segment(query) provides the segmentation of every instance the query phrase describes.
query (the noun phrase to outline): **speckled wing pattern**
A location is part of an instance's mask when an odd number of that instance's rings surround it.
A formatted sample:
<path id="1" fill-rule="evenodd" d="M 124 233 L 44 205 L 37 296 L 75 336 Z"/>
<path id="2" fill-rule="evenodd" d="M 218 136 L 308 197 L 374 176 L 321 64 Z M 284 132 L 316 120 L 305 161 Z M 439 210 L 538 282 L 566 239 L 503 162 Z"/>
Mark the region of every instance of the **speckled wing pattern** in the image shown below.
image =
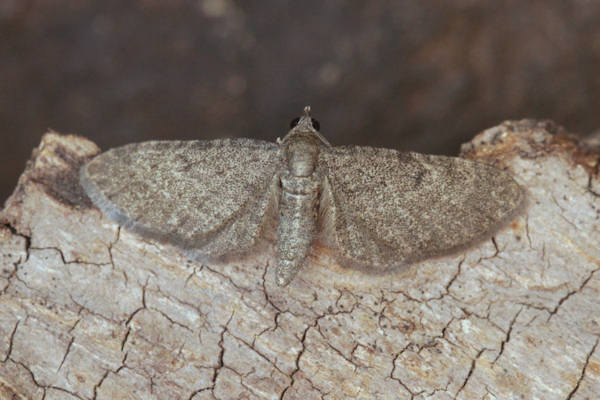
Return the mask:
<path id="1" fill-rule="evenodd" d="M 523 200 L 522 190 L 508 173 L 488 165 L 460 158 L 397 151 L 389 149 L 353 146 L 349 147 L 334 147 L 330 151 L 322 152 L 319 160 L 323 174 L 327 179 L 323 196 L 329 201 L 324 214 L 328 220 L 327 242 L 335 246 L 343 259 L 376 271 L 382 271 L 434 256 L 446 254 L 470 244 L 500 225 L 512 214 Z"/>
<path id="2" fill-rule="evenodd" d="M 276 207 L 273 185 L 277 184 L 275 176 L 284 163 L 279 148 L 275 143 L 246 139 L 222 139 L 211 141 L 154 141 L 132 144 L 113 149 L 99 155 L 83 167 L 80 172 L 81 183 L 91 199 L 101 210 L 126 228 L 151 238 L 173 243 L 185 249 L 194 249 L 195 258 L 210 258 L 243 250 L 252 246 L 261 235 L 270 208 Z"/>

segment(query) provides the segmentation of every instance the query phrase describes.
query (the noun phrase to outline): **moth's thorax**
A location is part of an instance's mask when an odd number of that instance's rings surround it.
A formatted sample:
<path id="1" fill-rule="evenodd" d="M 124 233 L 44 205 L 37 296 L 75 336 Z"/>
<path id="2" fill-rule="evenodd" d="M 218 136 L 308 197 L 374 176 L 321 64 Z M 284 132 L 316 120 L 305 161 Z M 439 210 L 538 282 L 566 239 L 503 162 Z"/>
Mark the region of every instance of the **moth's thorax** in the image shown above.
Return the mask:
<path id="1" fill-rule="evenodd" d="M 316 167 L 319 151 L 319 146 L 316 140 L 309 136 L 295 136 L 285 143 L 285 153 L 289 171 L 293 176 L 300 177 L 306 177 L 312 175 Z"/>

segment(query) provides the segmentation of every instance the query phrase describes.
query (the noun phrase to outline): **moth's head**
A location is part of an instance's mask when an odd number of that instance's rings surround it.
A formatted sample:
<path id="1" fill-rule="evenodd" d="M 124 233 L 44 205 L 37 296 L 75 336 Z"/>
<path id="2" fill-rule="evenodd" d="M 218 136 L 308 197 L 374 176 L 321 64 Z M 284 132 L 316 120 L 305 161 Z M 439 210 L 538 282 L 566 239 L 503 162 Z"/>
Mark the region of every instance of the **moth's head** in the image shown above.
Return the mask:
<path id="1" fill-rule="evenodd" d="M 310 116 L 311 106 L 305 106 L 302 116 L 296 118 L 290 122 L 290 127 L 291 131 L 302 132 L 318 132 L 320 128 L 320 123 L 315 119 Z"/>
<path id="2" fill-rule="evenodd" d="M 310 116 L 311 107 L 305 105 L 303 115 L 292 120 L 290 124 L 290 129 L 288 133 L 280 142 L 280 143 L 284 144 L 291 139 L 297 137 L 306 137 L 315 140 L 315 142 L 323 144 L 329 147 L 331 146 L 327 140 L 319 133 L 320 126 L 319 122 Z"/>

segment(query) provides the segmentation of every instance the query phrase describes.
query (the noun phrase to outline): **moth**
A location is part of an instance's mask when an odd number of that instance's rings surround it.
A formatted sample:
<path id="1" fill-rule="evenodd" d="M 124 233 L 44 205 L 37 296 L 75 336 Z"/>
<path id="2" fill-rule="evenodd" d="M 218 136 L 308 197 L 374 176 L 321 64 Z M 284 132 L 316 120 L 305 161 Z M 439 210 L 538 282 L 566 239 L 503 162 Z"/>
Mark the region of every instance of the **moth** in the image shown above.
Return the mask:
<path id="1" fill-rule="evenodd" d="M 310 116 L 310 107 L 306 107 L 302 116 L 293 121 L 287 135 L 275 143 L 249 139 L 222 139 L 207 141 L 153 141 L 131 144 L 112 149 L 95 157 L 80 169 L 80 182 L 91 200 L 106 214 L 125 228 L 147 237 L 179 246 L 193 259 L 206 262 L 249 250 L 269 234 L 276 240 L 276 283 L 286 286 L 304 265 L 315 241 L 319 240 L 336 254 L 341 265 L 383 272 L 428 258 L 449 253 L 489 236 L 513 215 L 523 201 L 523 190 L 508 173 L 489 165 L 460 158 L 397 151 L 392 149 L 355 146 L 333 147 L 319 132 L 319 124 Z"/>

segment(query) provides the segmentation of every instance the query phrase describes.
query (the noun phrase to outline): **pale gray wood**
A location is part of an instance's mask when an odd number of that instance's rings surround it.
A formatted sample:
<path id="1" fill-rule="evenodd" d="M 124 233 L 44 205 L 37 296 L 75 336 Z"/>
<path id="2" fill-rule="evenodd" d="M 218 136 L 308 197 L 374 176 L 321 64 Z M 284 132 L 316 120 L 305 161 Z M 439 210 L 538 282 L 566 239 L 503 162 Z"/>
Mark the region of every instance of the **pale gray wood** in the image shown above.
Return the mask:
<path id="1" fill-rule="evenodd" d="M 163 245 L 122 229 L 92 206 L 77 183 L 79 166 L 99 151 L 93 143 L 75 136 L 45 135 L 1 214 L 0 251 L 0 398 L 57 399 L 241 399 L 340 399 L 344 398 L 419 399 L 578 399 L 595 398 L 600 391 L 600 247 L 599 210 L 597 149 L 586 149 L 575 139 L 548 133 L 556 129 L 547 123 L 507 122 L 476 137 L 462 149 L 467 157 L 506 168 L 526 191 L 528 202 L 525 212 L 488 241 L 460 253 L 420 263 L 398 273 L 373 275 L 339 266 L 324 248 L 317 247 L 304 272 L 284 288 L 275 285 L 270 253 L 250 254 L 243 260 L 218 265 L 189 262 L 177 246 Z"/>

